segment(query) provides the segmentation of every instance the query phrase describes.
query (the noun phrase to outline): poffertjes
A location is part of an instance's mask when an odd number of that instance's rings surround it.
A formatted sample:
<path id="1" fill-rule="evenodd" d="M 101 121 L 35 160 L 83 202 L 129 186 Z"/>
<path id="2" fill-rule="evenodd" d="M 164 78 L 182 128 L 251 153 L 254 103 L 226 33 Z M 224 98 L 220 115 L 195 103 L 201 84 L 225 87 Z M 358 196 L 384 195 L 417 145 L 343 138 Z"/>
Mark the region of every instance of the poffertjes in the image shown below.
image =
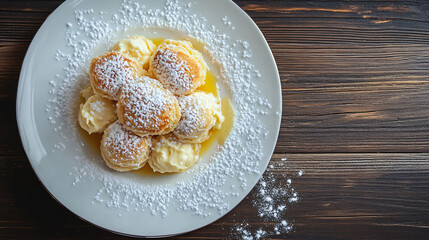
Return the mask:
<path id="1" fill-rule="evenodd" d="M 95 94 L 113 100 L 117 100 L 120 89 L 125 85 L 135 80 L 140 74 L 141 76 L 143 70 L 141 65 L 134 59 L 122 53 L 116 52 L 109 52 L 93 59 L 90 68 L 90 80 Z"/>
<path id="2" fill-rule="evenodd" d="M 191 43 L 187 41 L 165 40 L 152 55 L 149 65 L 149 75 L 154 78 L 158 79 L 163 85 L 166 88 L 176 95 L 186 95 L 191 93 L 204 84 L 207 68 L 205 63 L 201 54 L 193 48 Z"/>
<path id="3" fill-rule="evenodd" d="M 103 158 L 108 166 L 113 169 L 121 172 L 139 169 L 145 165 L 150 155 L 152 143 L 152 136 L 143 137 L 139 136 L 128 130 L 118 121 L 116 121 L 105 130 L 102 138 L 100 147 Z"/>
<path id="4" fill-rule="evenodd" d="M 117 113 L 119 121 L 129 130 L 141 136 L 154 135 L 159 135 L 168 133 L 175 129 L 180 119 L 181 113 L 179 105 L 177 100 L 172 93 L 165 89 L 157 80 L 146 77 L 142 77 L 135 82 L 124 86 L 120 92 L 117 107 Z"/>

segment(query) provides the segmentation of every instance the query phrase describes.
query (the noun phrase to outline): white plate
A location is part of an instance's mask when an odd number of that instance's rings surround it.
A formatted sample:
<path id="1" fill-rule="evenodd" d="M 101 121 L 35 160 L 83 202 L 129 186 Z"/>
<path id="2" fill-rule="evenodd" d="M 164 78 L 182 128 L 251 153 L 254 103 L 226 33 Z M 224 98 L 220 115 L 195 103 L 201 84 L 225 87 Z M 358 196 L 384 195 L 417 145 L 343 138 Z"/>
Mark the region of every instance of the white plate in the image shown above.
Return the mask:
<path id="1" fill-rule="evenodd" d="M 281 117 L 281 89 L 279 76 L 273 56 L 262 34 L 254 23 L 239 7 L 229 0 L 215 1 L 208 0 L 190 1 L 155 1 L 143 0 L 136 2 L 110 0 L 101 2 L 97 0 L 67 0 L 50 15 L 36 34 L 26 54 L 21 71 L 17 97 L 17 120 L 23 145 L 32 166 L 39 179 L 53 197 L 78 216 L 98 226 L 120 234 L 136 236 L 156 237 L 180 234 L 197 229 L 213 222 L 223 216 L 240 202 L 254 186 L 264 171 L 272 155 L 277 139 Z M 236 115 L 235 124 L 230 137 L 223 148 L 214 149 L 203 157 L 198 165 L 186 173 L 156 177 L 114 172 L 105 167 L 100 156 L 84 142 L 75 123 L 77 93 L 86 81 L 86 69 L 91 58 L 106 51 L 116 39 L 136 34 L 152 37 L 189 38 L 194 42 L 198 39 L 206 44 L 204 55 L 210 67 L 222 80 L 219 84 L 221 96 L 232 98 Z M 215 61 L 210 61 L 210 56 L 214 57 Z"/>

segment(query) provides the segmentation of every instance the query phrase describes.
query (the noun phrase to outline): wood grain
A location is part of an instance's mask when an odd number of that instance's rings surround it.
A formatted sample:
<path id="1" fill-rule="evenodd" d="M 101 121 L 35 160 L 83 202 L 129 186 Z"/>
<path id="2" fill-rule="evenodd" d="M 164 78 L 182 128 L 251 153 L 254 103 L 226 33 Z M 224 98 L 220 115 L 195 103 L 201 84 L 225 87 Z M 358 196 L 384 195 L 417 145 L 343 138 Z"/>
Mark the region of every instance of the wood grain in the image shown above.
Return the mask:
<path id="1" fill-rule="evenodd" d="M 277 150 L 283 152 L 427 152 L 429 148 L 429 116 L 429 102 L 427 97 L 429 92 L 429 35 L 426 9 L 418 4 L 396 5 L 392 3 L 383 3 L 353 2 L 351 6 L 343 3 L 297 3 L 270 1 L 263 4 L 240 2 L 242 8 L 248 11 L 265 35 L 276 58 L 282 79 L 284 113 L 280 137 L 289 141 L 280 142 Z M 373 19 L 389 19 L 389 22 L 375 24 Z"/>
<path id="2" fill-rule="evenodd" d="M 426 239 L 429 234 L 429 3 L 425 1 L 250 1 L 237 0 L 238 4 L 252 17 L 266 37 L 276 59 L 282 80 L 283 102 L 283 115 L 279 139 L 271 163 L 275 167 L 270 171 L 280 180 L 286 175 L 293 180 L 293 187 L 299 192 L 300 202 L 288 205 L 286 218 L 294 223 L 294 230 L 290 235 L 270 236 L 276 239 Z M 37 30 L 46 18 L 62 1 L 58 0 L 0 1 L 0 4 L 0 128 L 0 239 L 69 239 L 80 238 L 121 239 L 116 235 L 99 229 L 79 219 L 52 199 L 35 177 L 21 146 L 15 118 L 15 100 L 20 68 L 27 48 Z M 246 221 L 252 224 L 252 231 L 273 223 L 265 222 L 257 217 L 257 211 L 252 203 L 258 196 L 253 192 L 229 214 L 209 226 L 175 238 L 180 239 L 215 239 L 236 238 L 233 231 L 234 225 Z M 299 169 L 305 172 L 301 177 L 296 176 Z M 286 165 L 279 159 L 287 157 Z"/>
<path id="3" fill-rule="evenodd" d="M 304 239 L 351 239 L 354 235 L 358 239 L 362 239 L 385 236 L 385 239 L 425 239 L 429 226 L 429 180 L 427 176 L 429 172 L 429 153 L 420 154 L 275 154 L 271 164 L 275 165 L 271 172 L 280 178 L 285 174 L 293 180 L 293 186 L 299 193 L 301 200 L 295 204 L 289 204 L 286 216 L 294 221 L 295 229 L 291 236 Z M 2 193 L 0 211 L 9 219 L 2 219 L 0 231 L 2 238 L 21 236 L 26 239 L 36 236 L 46 239 L 72 238 L 82 236 L 98 236 L 108 239 L 117 237 L 95 227 L 79 219 L 52 199 L 35 177 L 25 157 L 16 157 L 13 162 L 8 162 L 6 157 L 0 157 L 0 189 Z M 252 205 L 252 200 L 256 198 L 256 192 L 252 191 L 250 195 L 236 208 L 222 219 L 200 230 L 176 238 L 180 239 L 199 238 L 215 238 L 222 239 L 233 236 L 232 225 L 245 221 L 250 222 L 255 229 L 266 226 L 257 216 L 257 211 Z M 289 158 L 285 168 L 280 160 L 285 157 Z M 297 177 L 297 170 L 304 170 L 304 176 Z"/>

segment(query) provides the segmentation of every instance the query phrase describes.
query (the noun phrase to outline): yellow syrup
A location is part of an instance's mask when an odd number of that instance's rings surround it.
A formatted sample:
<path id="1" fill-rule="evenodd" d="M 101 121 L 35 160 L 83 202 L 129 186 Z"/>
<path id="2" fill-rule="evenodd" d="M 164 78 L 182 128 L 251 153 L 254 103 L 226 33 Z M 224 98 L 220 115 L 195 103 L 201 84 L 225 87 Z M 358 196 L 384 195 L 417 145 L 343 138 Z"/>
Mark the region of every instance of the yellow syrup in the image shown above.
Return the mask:
<path id="1" fill-rule="evenodd" d="M 166 39 L 162 38 L 151 38 L 150 40 L 157 46 L 158 46 Z"/>
<path id="2" fill-rule="evenodd" d="M 100 133 L 94 133 L 90 134 L 79 126 L 78 126 L 81 136 L 83 137 L 85 141 L 90 147 L 91 148 L 99 154 L 101 155 L 100 145 L 101 143 L 102 134 Z"/>
<path id="3" fill-rule="evenodd" d="M 202 91 L 212 93 L 216 98 L 218 97 L 217 80 L 216 76 L 210 71 L 207 71 L 206 75 L 205 84 L 197 89 Z"/>

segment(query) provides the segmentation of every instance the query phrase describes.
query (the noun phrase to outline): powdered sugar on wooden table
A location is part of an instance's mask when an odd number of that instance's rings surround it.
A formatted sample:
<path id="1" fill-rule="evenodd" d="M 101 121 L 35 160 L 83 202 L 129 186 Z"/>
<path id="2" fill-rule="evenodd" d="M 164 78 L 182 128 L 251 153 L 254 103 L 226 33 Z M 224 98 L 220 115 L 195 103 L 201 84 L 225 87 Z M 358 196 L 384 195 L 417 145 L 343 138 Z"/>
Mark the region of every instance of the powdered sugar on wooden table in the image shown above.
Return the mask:
<path id="1" fill-rule="evenodd" d="M 286 213 L 288 206 L 299 201 L 299 197 L 298 194 L 292 185 L 292 177 L 299 177 L 303 175 L 303 171 L 301 170 L 292 175 L 279 174 L 277 170 L 286 168 L 287 159 L 282 157 L 281 161 L 270 164 L 266 171 L 256 186 L 251 197 L 253 199 L 252 204 L 255 208 L 257 212 L 252 220 L 253 222 L 262 223 L 262 226 L 258 228 L 254 226 L 246 219 L 240 219 L 240 216 L 236 216 L 236 222 L 230 230 L 230 238 L 248 239 L 246 240 L 258 239 L 275 238 L 290 233 L 293 229 L 293 225 L 292 220 L 288 219 Z"/>
<path id="2" fill-rule="evenodd" d="M 238 198 L 247 187 L 246 175 L 259 175 L 260 164 L 263 157 L 263 140 L 269 133 L 259 119 L 269 113 L 272 105 L 262 95 L 254 81 L 261 77 L 257 67 L 250 63 L 252 53 L 247 42 L 243 40 L 232 40 L 214 26 L 208 24 L 204 17 L 188 13 L 193 4 L 183 4 L 173 0 L 168 0 L 163 8 L 153 9 L 136 2 L 124 1 L 116 13 L 98 13 L 90 10 L 75 10 L 75 21 L 63 26 L 67 29 L 66 36 L 68 49 L 59 49 L 54 57 L 65 64 L 63 73 L 58 72 L 49 92 L 51 97 L 46 104 L 46 112 L 53 129 L 64 139 L 52 147 L 52 151 L 62 151 L 73 142 L 81 143 L 75 149 L 75 155 L 71 160 L 75 161 L 75 167 L 69 171 L 74 180 L 71 184 L 77 187 L 91 181 L 100 181 L 102 187 L 95 193 L 93 199 L 88 200 L 95 204 L 102 204 L 110 208 L 144 212 L 165 217 L 173 210 L 190 212 L 203 217 L 223 214 L 230 209 L 227 199 Z M 121 33 L 133 30 L 137 28 L 168 29 L 186 34 L 190 37 L 204 43 L 204 55 L 206 62 L 217 63 L 220 67 L 219 84 L 225 86 L 230 93 L 232 104 L 235 108 L 234 126 L 227 140 L 209 160 L 184 173 L 187 177 L 173 184 L 143 184 L 141 180 L 129 174 L 116 174 L 106 168 L 101 157 L 90 157 L 81 153 L 86 144 L 76 129 L 77 116 L 75 106 L 78 100 L 79 92 L 85 84 L 89 83 L 88 70 L 91 59 L 102 52 L 106 52 L 118 40 L 115 36 Z M 277 204 L 276 195 L 262 196 L 263 201 L 276 202 L 276 209 L 281 215 L 283 202 Z M 261 228 L 257 236 L 264 236 L 268 231 Z M 239 183 L 231 186 L 232 180 Z M 266 214 L 262 208 L 260 214 Z M 280 220 L 279 227 L 284 224 Z M 221 15 L 218 21 L 223 21 Z M 68 132 L 74 132 L 73 137 Z M 225 21 L 230 26 L 231 22 Z"/>

